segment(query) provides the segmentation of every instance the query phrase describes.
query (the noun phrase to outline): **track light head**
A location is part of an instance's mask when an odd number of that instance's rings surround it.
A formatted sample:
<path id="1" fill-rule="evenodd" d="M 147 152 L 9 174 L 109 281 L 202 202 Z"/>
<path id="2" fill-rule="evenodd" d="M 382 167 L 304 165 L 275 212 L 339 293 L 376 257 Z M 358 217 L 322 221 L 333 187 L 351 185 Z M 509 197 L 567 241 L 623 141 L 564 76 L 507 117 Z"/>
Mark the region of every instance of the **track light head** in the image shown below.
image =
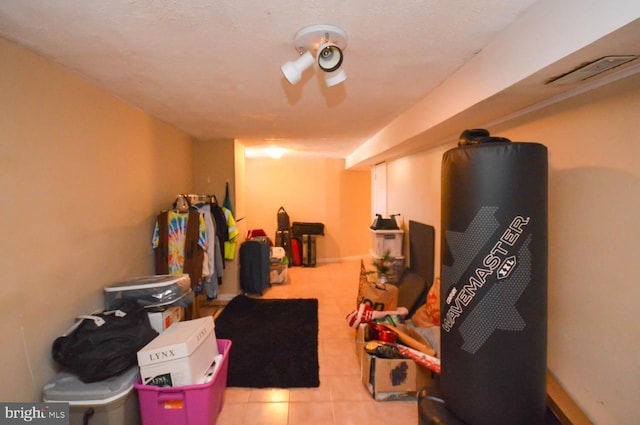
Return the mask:
<path id="1" fill-rule="evenodd" d="M 285 77 L 291 84 L 295 84 L 301 80 L 302 72 L 312 65 L 315 60 L 321 70 L 327 73 L 325 79 L 328 87 L 338 84 L 346 80 L 346 74 L 340 69 L 344 57 L 343 52 L 346 47 L 347 36 L 344 30 L 332 25 L 312 25 L 300 29 L 296 34 L 294 40 L 294 46 L 301 57 L 295 61 L 288 62 L 280 67 Z"/>
<path id="2" fill-rule="evenodd" d="M 343 59 L 343 55 L 342 51 L 338 46 L 333 43 L 324 43 L 319 47 L 316 59 L 321 70 L 325 72 L 331 72 L 335 71 L 339 69 L 342 63 Z"/>
<path id="3" fill-rule="evenodd" d="M 291 84 L 295 84 L 299 82 L 302 77 L 302 73 L 314 63 L 314 59 L 310 52 L 308 51 L 303 54 L 295 61 L 290 61 L 281 66 L 281 70 L 285 77 Z"/>
<path id="4" fill-rule="evenodd" d="M 327 87 L 331 87 L 335 85 L 339 84 L 345 81 L 347 77 L 346 76 L 346 72 L 345 74 L 344 70 L 340 69 L 333 72 L 327 73 L 325 77 L 325 82 L 327 86 Z"/>

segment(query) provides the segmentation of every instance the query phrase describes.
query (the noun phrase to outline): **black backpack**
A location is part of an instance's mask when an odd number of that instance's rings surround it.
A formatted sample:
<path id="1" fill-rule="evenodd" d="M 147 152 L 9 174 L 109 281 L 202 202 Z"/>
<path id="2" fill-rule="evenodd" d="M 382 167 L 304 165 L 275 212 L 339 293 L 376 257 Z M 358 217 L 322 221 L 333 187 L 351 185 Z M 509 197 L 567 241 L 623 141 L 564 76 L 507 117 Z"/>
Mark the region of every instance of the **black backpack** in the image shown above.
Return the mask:
<path id="1" fill-rule="evenodd" d="M 288 214 L 285 209 L 281 206 L 277 212 L 277 230 L 282 231 L 288 231 L 290 228 L 290 219 Z"/>
<path id="2" fill-rule="evenodd" d="M 147 313 L 144 308 L 133 299 L 125 299 L 116 308 L 96 314 L 83 317 L 69 334 L 58 337 L 54 342 L 52 348 L 53 359 L 70 372 L 75 374 L 85 383 L 100 381 L 119 374 L 137 364 L 137 352 L 157 336 L 158 332 L 151 327 Z"/>

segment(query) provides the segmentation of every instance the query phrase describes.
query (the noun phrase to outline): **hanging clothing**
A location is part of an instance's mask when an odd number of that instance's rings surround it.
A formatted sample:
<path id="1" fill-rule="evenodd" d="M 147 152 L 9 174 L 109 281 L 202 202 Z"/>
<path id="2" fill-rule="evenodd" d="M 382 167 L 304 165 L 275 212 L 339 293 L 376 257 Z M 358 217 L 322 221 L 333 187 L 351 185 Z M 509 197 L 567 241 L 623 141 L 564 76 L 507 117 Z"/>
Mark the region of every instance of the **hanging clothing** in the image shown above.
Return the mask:
<path id="1" fill-rule="evenodd" d="M 226 183 L 225 192 L 225 197 L 223 201 L 223 207 L 228 209 L 231 213 L 232 215 L 236 215 L 235 214 L 232 204 L 229 192 L 229 182 Z"/>
<path id="2" fill-rule="evenodd" d="M 207 247 L 203 269 L 203 279 L 214 274 L 215 264 L 214 256 L 215 258 L 215 223 L 214 223 L 209 204 L 199 204 L 194 207 L 203 215 L 205 223 L 207 238 Z"/>
<path id="3" fill-rule="evenodd" d="M 208 247 L 206 252 L 205 259 L 203 266 L 203 270 L 202 285 L 208 300 L 216 299 L 218 295 L 218 279 L 222 277 L 223 272 L 222 261 L 222 255 L 216 233 L 216 224 L 211 209 L 211 203 L 197 205 L 198 211 L 202 213 L 204 217 L 207 230 Z"/>
<path id="4" fill-rule="evenodd" d="M 224 272 L 225 264 L 224 266 L 223 251 L 223 247 L 221 246 L 218 238 L 215 238 L 215 243 L 217 256 L 216 254 L 215 259 L 215 266 L 216 274 L 212 277 L 212 281 L 215 281 L 217 278 L 218 285 L 222 285 L 222 279 Z"/>
<path id="5" fill-rule="evenodd" d="M 215 225 L 217 241 L 219 249 L 221 262 L 221 267 L 217 268 L 219 275 L 218 283 L 222 285 L 222 271 L 225 266 L 223 259 L 224 255 L 224 243 L 228 240 L 229 236 L 227 223 L 225 214 L 222 208 L 214 197 L 214 201 L 210 205 L 211 210 Z M 216 256 L 216 262 L 218 257 Z"/>
<path id="6" fill-rule="evenodd" d="M 237 228 L 235 220 L 232 213 L 228 208 L 222 207 L 224 213 L 228 228 L 228 240 L 224 244 L 224 258 L 227 260 L 233 260 L 235 257 L 236 247 L 237 243 L 237 239 L 239 232 Z"/>
<path id="7" fill-rule="evenodd" d="M 206 231 L 206 226 L 203 215 L 196 210 L 190 210 L 183 212 L 172 210 L 160 213 L 157 218 L 154 230 L 152 245 L 155 251 L 155 264 L 156 274 L 189 274 L 191 281 L 191 287 L 195 288 L 201 280 L 203 268 L 204 254 L 208 246 Z"/>

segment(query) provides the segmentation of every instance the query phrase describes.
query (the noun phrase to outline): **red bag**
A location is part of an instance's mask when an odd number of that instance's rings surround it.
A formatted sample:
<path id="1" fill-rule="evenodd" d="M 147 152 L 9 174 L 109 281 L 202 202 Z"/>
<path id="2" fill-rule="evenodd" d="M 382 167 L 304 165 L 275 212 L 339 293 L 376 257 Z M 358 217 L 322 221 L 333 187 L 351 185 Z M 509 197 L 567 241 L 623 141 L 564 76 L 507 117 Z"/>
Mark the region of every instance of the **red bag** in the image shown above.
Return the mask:
<path id="1" fill-rule="evenodd" d="M 267 235 L 263 229 L 251 229 L 247 231 L 247 235 L 246 239 L 248 240 L 253 239 L 265 238 L 268 242 L 270 246 L 273 246 L 273 242 L 271 240 Z"/>
<path id="2" fill-rule="evenodd" d="M 291 241 L 291 262 L 293 266 L 301 266 L 302 262 L 302 247 L 300 239 L 296 238 L 292 238 Z"/>

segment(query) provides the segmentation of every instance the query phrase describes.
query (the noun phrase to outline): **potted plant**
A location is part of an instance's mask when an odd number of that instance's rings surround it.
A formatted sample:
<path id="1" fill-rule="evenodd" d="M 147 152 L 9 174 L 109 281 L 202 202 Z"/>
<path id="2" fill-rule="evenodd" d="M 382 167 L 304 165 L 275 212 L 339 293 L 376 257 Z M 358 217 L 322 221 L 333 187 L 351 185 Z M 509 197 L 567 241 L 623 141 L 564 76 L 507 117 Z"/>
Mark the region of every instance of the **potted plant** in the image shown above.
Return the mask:
<path id="1" fill-rule="evenodd" d="M 377 278 L 380 283 L 387 283 L 388 279 L 387 275 L 391 270 L 392 264 L 394 258 L 390 254 L 390 250 L 386 250 L 382 258 L 376 259 L 372 264 L 377 270 L 369 272 L 372 273 L 377 273 Z"/>

